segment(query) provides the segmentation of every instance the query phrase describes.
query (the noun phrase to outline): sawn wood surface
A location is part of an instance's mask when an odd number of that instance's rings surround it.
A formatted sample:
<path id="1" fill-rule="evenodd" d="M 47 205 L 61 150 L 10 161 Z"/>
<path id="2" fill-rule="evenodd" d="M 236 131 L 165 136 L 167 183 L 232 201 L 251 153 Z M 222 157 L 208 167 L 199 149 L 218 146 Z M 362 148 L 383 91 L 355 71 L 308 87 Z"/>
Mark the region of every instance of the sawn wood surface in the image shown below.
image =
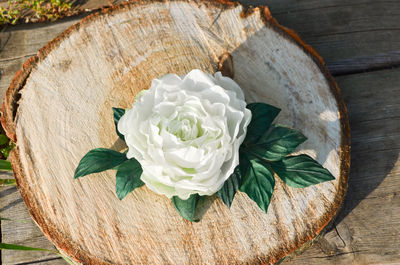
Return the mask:
<path id="1" fill-rule="evenodd" d="M 293 260 L 293 264 L 339 264 L 348 264 L 399 263 L 399 216 L 398 212 L 399 168 L 398 160 L 399 120 L 399 90 L 398 85 L 400 72 L 396 69 L 380 70 L 398 65 L 398 42 L 395 22 L 399 20 L 396 2 L 384 1 L 352 1 L 351 5 L 343 1 L 304 1 L 300 4 L 294 1 L 270 1 L 269 5 L 274 15 L 284 25 L 294 29 L 326 59 L 328 66 L 333 65 L 332 72 L 343 75 L 337 78 L 348 107 L 352 131 L 352 170 L 349 185 L 349 193 L 343 209 L 332 230 L 313 247 Z M 0 85 L 3 90 L 9 85 L 10 80 L 23 61 L 51 39 L 74 21 L 66 21 L 61 23 L 37 26 L 22 26 L 13 30 L 7 29 L 1 36 L 3 50 L 1 54 L 2 77 Z M 2 222 L 2 242 L 25 243 L 34 246 L 50 246 L 32 223 L 16 223 Z M 2 216 L 30 220 L 15 189 L 5 187 L 1 192 Z M 54 264 L 60 261 L 55 257 L 40 253 L 19 253 L 3 251 L 3 264 L 26 263 L 49 260 L 46 264 Z M 306 20 L 307 14 L 312 14 L 313 20 Z M 358 73 L 366 70 L 376 70 L 368 73 Z M 318 37 L 317 29 L 325 35 Z M 309 27 L 301 27 L 307 21 Z M 376 66 L 377 61 L 381 62 Z"/>

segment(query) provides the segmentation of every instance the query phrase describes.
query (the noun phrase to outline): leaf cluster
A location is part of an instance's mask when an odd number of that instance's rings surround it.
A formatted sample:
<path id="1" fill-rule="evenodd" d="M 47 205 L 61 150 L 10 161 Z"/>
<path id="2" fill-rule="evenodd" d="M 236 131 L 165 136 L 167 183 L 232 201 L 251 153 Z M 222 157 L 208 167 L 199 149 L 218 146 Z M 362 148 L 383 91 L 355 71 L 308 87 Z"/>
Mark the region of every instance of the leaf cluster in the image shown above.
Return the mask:
<path id="1" fill-rule="evenodd" d="M 129 194 L 133 190 L 144 185 L 144 183 L 139 179 L 143 171 L 139 162 L 134 158 L 128 159 L 125 153 L 121 153 L 113 150 L 102 148 L 97 148 L 89 151 L 80 161 L 78 166 L 75 171 L 74 177 L 75 179 L 81 177 L 94 173 L 96 173 L 111 169 L 117 170 L 116 175 L 116 193 L 119 199 L 121 200 Z M 113 110 L 115 125 L 117 126 L 119 120 L 125 112 L 125 110 L 118 108 L 113 108 Z M 117 131 L 118 134 L 123 140 L 123 136 Z"/>
<path id="2" fill-rule="evenodd" d="M 326 181 L 335 179 L 330 172 L 309 156 L 304 154 L 296 156 L 289 156 L 306 138 L 302 133 L 286 126 L 271 124 L 279 113 L 280 109 L 264 103 L 252 103 L 246 107 L 252 111 L 252 119 L 247 129 L 246 137 L 239 151 L 239 165 L 217 193 L 227 207 L 231 207 L 235 195 L 238 190 L 245 193 L 266 213 L 274 191 L 275 183 L 275 175 L 279 176 L 287 185 L 296 188 L 303 188 Z M 192 196 L 186 203 L 180 202 L 174 205 L 185 219 L 193 221 L 197 204 L 198 197 Z M 186 213 L 190 213 L 189 217 Z"/>
<path id="3" fill-rule="evenodd" d="M 252 103 L 246 107 L 252 111 L 252 119 L 249 125 L 245 140 L 240 148 L 239 154 L 240 158 L 239 171 L 233 173 L 225 183 L 221 190 L 217 193 L 229 208 L 237 190 L 244 192 L 266 213 L 275 187 L 275 180 L 274 175 L 278 176 L 289 186 L 297 188 L 303 188 L 326 181 L 335 179 L 330 172 L 309 156 L 304 154 L 296 156 L 289 156 L 306 138 L 302 133 L 286 126 L 272 124 L 273 120 L 279 115 L 280 109 L 264 103 Z M 239 184 L 234 187 L 230 184 L 232 178 Z"/>
<path id="4" fill-rule="evenodd" d="M 238 190 L 247 194 L 263 211 L 267 212 L 275 187 L 275 175 L 279 176 L 287 185 L 296 188 L 303 188 L 326 181 L 335 179 L 330 172 L 309 156 L 304 154 L 296 156 L 289 156 L 306 138 L 302 133 L 286 126 L 278 125 L 272 123 L 281 110 L 265 103 L 252 103 L 246 107 L 252 111 L 252 118 L 247 130 L 246 136 L 239 150 L 239 163 L 217 194 L 227 206 L 231 207 L 235 195 Z M 75 172 L 75 178 L 111 169 L 117 170 L 116 177 L 116 191 L 118 198 L 122 199 L 135 189 L 145 184 L 139 179 L 143 171 L 139 162 L 135 158 L 127 159 L 126 155 L 113 150 L 98 148 L 90 151 L 82 158 Z M 176 196 L 171 199 L 174 206 L 182 217 L 193 222 L 199 221 L 196 212 L 198 205 L 205 201 L 197 194 L 192 194 L 187 200 L 183 200 Z M 113 108 L 115 127 L 119 120 L 126 111 L 122 109 Z M 124 141 L 124 137 L 117 131 L 118 136 Z"/>

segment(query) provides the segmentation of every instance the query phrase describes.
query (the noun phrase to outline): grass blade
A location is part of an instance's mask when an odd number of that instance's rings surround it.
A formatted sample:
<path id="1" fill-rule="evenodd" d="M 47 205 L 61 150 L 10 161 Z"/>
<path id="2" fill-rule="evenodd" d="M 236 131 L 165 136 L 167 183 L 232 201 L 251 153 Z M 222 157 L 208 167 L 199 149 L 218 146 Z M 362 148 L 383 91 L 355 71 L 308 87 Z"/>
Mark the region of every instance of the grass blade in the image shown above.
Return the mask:
<path id="1" fill-rule="evenodd" d="M 16 183 L 15 179 L 0 179 L 0 186 L 15 186 L 16 184 Z"/>
<path id="2" fill-rule="evenodd" d="M 43 251 L 52 253 L 56 254 L 65 260 L 68 264 L 73 265 L 75 265 L 69 258 L 63 255 L 57 251 L 53 250 L 46 249 L 40 248 L 35 248 L 21 245 L 2 243 L 0 243 L 0 249 L 14 250 L 25 251 Z"/>
<path id="3" fill-rule="evenodd" d="M 5 160 L 0 160 L 0 170 L 8 171 L 12 171 L 11 163 L 9 161 Z"/>

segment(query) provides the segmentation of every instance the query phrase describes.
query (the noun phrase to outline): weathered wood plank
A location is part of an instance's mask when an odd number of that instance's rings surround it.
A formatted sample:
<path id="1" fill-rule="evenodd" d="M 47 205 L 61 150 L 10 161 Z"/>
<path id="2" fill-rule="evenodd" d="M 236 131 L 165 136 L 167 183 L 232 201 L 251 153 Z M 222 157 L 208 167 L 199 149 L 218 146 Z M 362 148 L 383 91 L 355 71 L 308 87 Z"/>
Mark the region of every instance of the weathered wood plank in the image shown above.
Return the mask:
<path id="1" fill-rule="evenodd" d="M 262 4 L 269 6 L 274 17 L 283 25 L 295 30 L 304 40 L 308 44 L 315 48 L 329 65 L 337 67 L 341 64 L 340 73 L 346 72 L 346 65 L 342 64 L 350 59 L 354 61 L 349 67 L 350 72 L 363 70 L 376 60 L 371 58 L 370 62 L 364 62 L 364 58 L 369 58 L 378 55 L 380 65 L 387 63 L 394 64 L 390 54 L 398 52 L 400 45 L 399 23 L 400 19 L 400 6 L 397 1 L 345 0 L 309 0 L 305 1 L 291 0 L 260 0 L 256 1 L 242 1 L 253 5 Z M 396 64 L 400 63 L 400 58 L 396 56 Z"/>
<path id="2" fill-rule="evenodd" d="M 368 71 L 372 71 L 388 69 L 399 66 L 400 62 L 400 51 L 395 51 L 391 52 L 379 54 L 369 56 L 355 57 L 347 59 L 335 60 L 327 62 L 327 66 L 332 74 L 337 76 L 342 75 L 359 73 Z"/>
<path id="3" fill-rule="evenodd" d="M 336 221 L 336 228 L 333 229 L 313 247 L 287 264 L 379 264 L 400 263 L 400 161 L 399 157 L 400 147 L 400 91 L 397 86 L 400 81 L 400 68 L 347 76 L 338 78 L 339 85 L 342 89 L 349 111 L 349 115 L 352 131 L 352 162 L 348 193 L 343 208 Z"/>
<path id="4" fill-rule="evenodd" d="M 0 216 L 4 218 L 8 218 L 16 221 L 1 221 L 1 235 L 3 243 L 18 244 L 34 247 L 50 249 L 55 249 L 53 245 L 43 236 L 43 234 L 37 226 L 32 220 L 20 195 L 16 188 L 17 187 L 0 187 Z M 50 264 L 54 264 L 54 259 L 59 259 L 59 256 L 46 252 L 38 252 L 34 251 L 30 252 L 26 252 L 6 250 L 2 250 L 2 264 L 8 265 L 34 261 L 49 260 Z M 11 177 L 8 174 L 7 177 Z"/>

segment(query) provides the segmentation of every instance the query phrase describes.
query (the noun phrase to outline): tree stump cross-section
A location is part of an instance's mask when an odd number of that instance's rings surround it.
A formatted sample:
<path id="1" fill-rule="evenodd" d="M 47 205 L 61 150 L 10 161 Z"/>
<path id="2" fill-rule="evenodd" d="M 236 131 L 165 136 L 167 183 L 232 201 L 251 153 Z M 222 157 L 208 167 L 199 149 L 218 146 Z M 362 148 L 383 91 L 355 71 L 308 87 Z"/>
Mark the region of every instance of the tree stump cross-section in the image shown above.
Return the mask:
<path id="1" fill-rule="evenodd" d="M 319 235 L 337 213 L 346 191 L 350 157 L 349 128 L 346 110 L 336 83 L 327 71 L 321 58 L 293 32 L 279 25 L 264 6 L 245 10 L 240 4 L 223 1 L 137 1 L 112 8 L 90 16 L 71 27 L 39 51 L 37 55 L 28 60 L 16 75 L 7 92 L 2 108 L 2 123 L 8 135 L 17 144 L 11 158 L 19 189 L 32 216 L 47 237 L 59 248 L 78 261 L 87 264 L 255 264 L 274 263 L 291 254 Z M 219 58 L 227 52 L 232 56 L 234 80 L 244 89 L 247 103 L 263 102 L 282 108 L 277 122 L 299 129 L 308 139 L 295 152 L 309 154 L 330 170 L 336 179 L 304 189 L 289 188 L 278 179 L 267 215 L 243 193 L 238 192 L 231 208 L 227 208 L 219 199 L 215 199 L 199 223 L 190 223 L 178 215 L 168 198 L 158 195 L 143 187 L 136 190 L 120 202 L 115 193 L 115 172 L 109 171 L 74 180 L 73 173 L 81 157 L 90 149 L 103 147 L 121 150 L 122 146 L 115 132 L 111 107 L 129 108 L 137 92 L 149 88 L 151 80 L 167 73 L 185 74 L 195 68 L 212 73 L 218 69 Z"/>

